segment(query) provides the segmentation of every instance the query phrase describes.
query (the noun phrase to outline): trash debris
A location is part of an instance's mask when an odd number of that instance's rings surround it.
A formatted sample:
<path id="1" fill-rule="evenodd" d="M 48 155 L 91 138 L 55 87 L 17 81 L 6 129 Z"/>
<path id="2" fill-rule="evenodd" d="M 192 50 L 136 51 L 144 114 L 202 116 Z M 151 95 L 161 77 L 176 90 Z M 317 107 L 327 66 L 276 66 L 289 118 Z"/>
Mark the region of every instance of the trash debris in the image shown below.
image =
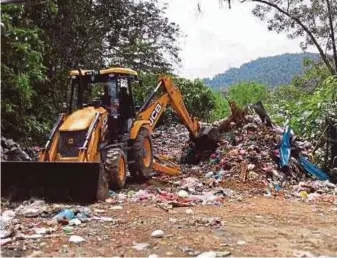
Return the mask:
<path id="1" fill-rule="evenodd" d="M 217 253 L 213 251 L 207 251 L 209 252 L 204 252 L 198 255 L 197 257 L 200 258 L 213 258 L 217 257 Z"/>
<path id="2" fill-rule="evenodd" d="M 47 229 L 45 228 L 35 228 L 34 230 L 36 234 L 42 235 L 47 233 Z"/>
<path id="3" fill-rule="evenodd" d="M 72 226 L 72 225 L 76 225 L 76 226 L 81 224 L 81 220 L 77 218 L 73 218 L 75 219 L 71 219 L 69 222 L 69 225 Z"/>
<path id="4" fill-rule="evenodd" d="M 232 252 L 226 251 L 218 251 L 220 252 L 216 252 L 216 257 L 226 257 L 232 254 L 230 253 Z"/>
<path id="5" fill-rule="evenodd" d="M 178 194 L 179 197 L 183 198 L 187 198 L 189 196 L 188 192 L 184 190 L 180 190 Z"/>
<path id="6" fill-rule="evenodd" d="M 313 164 L 301 155 L 300 154 L 299 160 L 301 165 L 307 173 L 308 172 L 311 176 L 315 177 L 320 180 L 329 180 L 329 176 L 323 171 L 318 168 Z"/>
<path id="7" fill-rule="evenodd" d="M 192 209 L 188 209 L 184 212 L 186 212 L 186 214 L 193 214 L 193 210 Z"/>
<path id="8" fill-rule="evenodd" d="M 138 251 L 141 251 L 146 249 L 150 247 L 150 244 L 148 243 L 134 243 L 134 244 L 132 248 Z"/>
<path id="9" fill-rule="evenodd" d="M 67 226 L 63 227 L 63 232 L 66 234 L 72 234 L 73 230 L 73 227 L 71 226 Z"/>
<path id="10" fill-rule="evenodd" d="M 72 235 L 71 237 L 70 235 L 69 242 L 77 243 L 84 242 L 85 240 L 84 238 L 80 236 Z"/>
<path id="11" fill-rule="evenodd" d="M 16 215 L 16 213 L 12 210 L 7 210 L 3 212 L 1 216 L 1 221 L 6 223 L 7 222 L 13 219 Z"/>
<path id="12" fill-rule="evenodd" d="M 102 217 L 94 216 L 93 218 L 94 220 L 98 220 L 106 222 L 110 222 L 113 221 L 113 218 L 109 217 L 101 216 Z"/>
<path id="13" fill-rule="evenodd" d="M 247 243 L 245 241 L 241 240 L 240 240 L 236 243 L 239 245 L 245 245 Z"/>
<path id="14" fill-rule="evenodd" d="M 124 208 L 121 206 L 113 206 L 109 209 L 114 210 L 121 210 Z"/>
<path id="15" fill-rule="evenodd" d="M 4 239 L 0 239 L 0 246 L 6 245 L 8 243 L 12 242 L 12 239 L 10 238 L 6 238 Z"/>
<path id="16" fill-rule="evenodd" d="M 160 230 L 156 230 L 151 233 L 151 237 L 158 238 L 162 238 L 164 235 L 164 231 Z"/>
<path id="17" fill-rule="evenodd" d="M 10 237 L 13 235 L 13 231 L 9 230 L 1 230 L 0 233 L 0 238 L 2 239 Z"/>
<path id="18" fill-rule="evenodd" d="M 63 224 L 68 224 L 70 220 L 74 219 L 75 217 L 75 215 L 73 211 L 68 209 L 64 209 L 58 213 L 56 217 L 56 219 L 59 223 L 65 225 Z"/>

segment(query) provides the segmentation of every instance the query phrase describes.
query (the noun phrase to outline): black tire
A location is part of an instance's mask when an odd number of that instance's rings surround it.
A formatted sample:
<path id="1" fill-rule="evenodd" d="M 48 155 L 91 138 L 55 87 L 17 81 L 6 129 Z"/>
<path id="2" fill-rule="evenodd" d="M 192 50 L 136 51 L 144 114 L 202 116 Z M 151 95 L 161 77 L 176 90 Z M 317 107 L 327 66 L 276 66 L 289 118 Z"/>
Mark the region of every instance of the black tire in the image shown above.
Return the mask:
<path id="1" fill-rule="evenodd" d="M 119 190 L 123 188 L 125 184 L 126 178 L 126 158 L 124 153 L 123 150 L 117 148 L 115 149 L 108 149 L 106 154 L 106 158 L 104 163 L 104 167 L 106 172 L 108 176 L 109 187 L 113 190 Z"/>
<path id="2" fill-rule="evenodd" d="M 132 148 L 129 152 L 129 155 L 131 163 L 129 166 L 130 174 L 138 180 L 145 180 L 149 178 L 151 170 L 152 170 L 153 158 L 153 150 L 152 139 L 150 134 L 148 130 L 144 128 L 141 128 L 136 138 L 133 143 Z M 149 153 L 146 153 L 144 145 L 145 140 L 149 143 L 149 147 L 150 149 Z M 144 161 L 145 156 L 143 155 L 150 155 L 146 157 L 150 158 L 149 159 L 149 163 Z"/>

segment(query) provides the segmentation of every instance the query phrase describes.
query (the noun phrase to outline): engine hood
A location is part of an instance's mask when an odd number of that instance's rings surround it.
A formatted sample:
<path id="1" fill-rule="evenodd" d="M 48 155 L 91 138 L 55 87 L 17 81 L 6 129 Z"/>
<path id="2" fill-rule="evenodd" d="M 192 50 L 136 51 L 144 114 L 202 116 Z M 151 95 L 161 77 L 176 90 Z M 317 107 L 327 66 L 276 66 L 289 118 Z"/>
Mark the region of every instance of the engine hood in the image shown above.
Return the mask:
<path id="1" fill-rule="evenodd" d="M 65 121 L 64 121 L 59 130 L 60 131 L 78 131 L 87 129 L 90 125 L 94 118 L 96 113 L 98 112 L 102 113 L 102 110 L 104 113 L 104 109 L 91 107 L 86 107 L 79 110 L 78 110 L 66 117 Z"/>

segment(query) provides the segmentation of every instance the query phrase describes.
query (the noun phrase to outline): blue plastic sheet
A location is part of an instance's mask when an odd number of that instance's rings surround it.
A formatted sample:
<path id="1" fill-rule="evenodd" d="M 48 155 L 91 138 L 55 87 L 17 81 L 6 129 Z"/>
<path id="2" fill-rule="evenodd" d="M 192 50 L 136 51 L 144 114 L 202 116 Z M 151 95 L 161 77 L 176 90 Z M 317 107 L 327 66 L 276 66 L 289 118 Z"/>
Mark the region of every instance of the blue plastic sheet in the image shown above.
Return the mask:
<path id="1" fill-rule="evenodd" d="M 317 167 L 303 156 L 301 155 L 300 154 L 299 160 L 300 164 L 304 169 L 304 170 L 312 176 L 316 177 L 317 179 L 324 180 L 329 180 L 329 177 L 326 172 L 323 171 Z"/>
<path id="2" fill-rule="evenodd" d="M 284 131 L 283 134 L 281 143 L 279 147 L 280 162 L 279 160 L 280 169 L 281 168 L 285 167 L 283 166 L 288 166 L 290 158 L 291 151 L 290 140 L 290 127 L 288 126 L 286 126 Z"/>

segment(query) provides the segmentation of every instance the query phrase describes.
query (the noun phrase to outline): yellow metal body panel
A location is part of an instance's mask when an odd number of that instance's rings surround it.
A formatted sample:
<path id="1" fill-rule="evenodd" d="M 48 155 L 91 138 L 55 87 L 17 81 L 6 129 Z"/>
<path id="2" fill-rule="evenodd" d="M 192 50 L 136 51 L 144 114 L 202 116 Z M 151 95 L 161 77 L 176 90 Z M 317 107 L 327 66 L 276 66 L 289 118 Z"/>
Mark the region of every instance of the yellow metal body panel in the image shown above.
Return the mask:
<path id="1" fill-rule="evenodd" d="M 141 127 L 145 127 L 147 129 L 151 132 L 152 130 L 150 128 L 149 123 L 151 123 L 147 120 L 135 120 L 133 124 L 131 129 L 130 130 L 130 138 L 132 139 L 136 139 L 136 138 Z"/>
<path id="2" fill-rule="evenodd" d="M 159 172 L 171 175 L 179 175 L 180 173 L 180 168 L 177 164 L 176 166 L 170 165 L 165 165 L 158 162 L 154 159 L 153 162 L 153 166 L 152 166 L 154 170 Z"/>
<path id="3" fill-rule="evenodd" d="M 104 108 L 95 108 L 90 106 L 85 108 L 81 109 L 78 110 L 66 117 L 64 122 L 61 126 L 59 130 L 62 131 L 76 131 L 83 130 L 87 129 L 94 118 L 96 114 L 96 112 L 100 112 L 100 113 L 104 112 Z"/>
<path id="4" fill-rule="evenodd" d="M 91 162 L 100 161 L 100 154 L 98 150 L 98 145 L 99 141 L 102 137 L 102 128 L 106 125 L 107 119 L 107 111 L 103 108 L 86 107 L 71 114 L 67 116 L 52 140 L 50 147 L 48 152 L 41 152 L 40 154 L 39 161 L 51 161 L 68 162 L 72 161 L 85 162 Z M 60 134 L 59 131 L 65 131 L 84 130 L 89 128 L 90 124 L 94 118 L 96 111 L 100 113 L 99 121 L 93 131 L 86 149 L 80 150 L 77 156 L 73 157 L 62 157 L 57 151 L 57 146 Z"/>
<path id="5" fill-rule="evenodd" d="M 121 68 L 115 67 L 117 68 L 113 68 L 103 69 L 99 71 L 101 75 L 108 74 L 113 74 L 111 73 L 122 74 L 133 75 L 137 76 L 138 75 L 137 72 L 131 69 L 125 68 Z M 70 71 L 69 75 L 71 76 L 75 75 L 79 75 L 79 71 L 77 70 L 72 70 L 74 71 Z M 89 72 L 93 70 L 81 70 L 82 75 L 85 75 L 86 72 Z"/>

